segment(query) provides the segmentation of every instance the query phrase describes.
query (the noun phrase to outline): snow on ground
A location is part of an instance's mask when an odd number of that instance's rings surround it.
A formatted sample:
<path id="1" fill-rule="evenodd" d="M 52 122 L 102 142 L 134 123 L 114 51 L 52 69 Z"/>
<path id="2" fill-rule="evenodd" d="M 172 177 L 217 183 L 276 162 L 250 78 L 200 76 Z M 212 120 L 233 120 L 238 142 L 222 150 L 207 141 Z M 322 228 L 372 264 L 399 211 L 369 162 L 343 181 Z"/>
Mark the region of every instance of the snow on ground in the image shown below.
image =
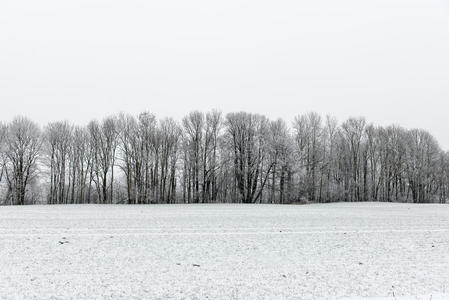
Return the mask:
<path id="1" fill-rule="evenodd" d="M 449 206 L 372 203 L 341 203 L 301 206 L 253 205 L 181 205 L 123 206 L 46 206 L 0 207 L 0 298 L 59 298 L 214 299 L 359 299 L 363 297 L 376 297 L 380 299 L 449 299 Z"/>

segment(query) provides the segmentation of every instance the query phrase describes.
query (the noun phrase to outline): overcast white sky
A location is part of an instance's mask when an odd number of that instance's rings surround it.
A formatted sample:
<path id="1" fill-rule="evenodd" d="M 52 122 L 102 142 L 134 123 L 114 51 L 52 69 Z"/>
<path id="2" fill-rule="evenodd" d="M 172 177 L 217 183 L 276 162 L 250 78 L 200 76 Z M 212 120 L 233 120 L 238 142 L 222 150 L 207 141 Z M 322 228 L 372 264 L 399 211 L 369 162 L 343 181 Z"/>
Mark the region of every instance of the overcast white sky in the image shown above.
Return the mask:
<path id="1" fill-rule="evenodd" d="M 188 112 L 196 109 L 204 111 L 215 108 L 224 112 L 245 110 L 264 114 L 272 118 L 282 117 L 290 122 L 295 115 L 310 111 L 335 115 L 341 121 L 350 116 L 365 116 L 369 121 L 383 125 L 394 123 L 409 127 L 418 127 L 430 130 L 445 149 L 449 149 L 449 0 L 342 0 L 286 1 L 238 0 L 215 1 L 207 0 L 122 1 L 102 0 L 1 0 L 0 8 L 0 120 L 7 121 L 17 114 L 28 116 L 41 124 L 54 120 L 65 119 L 82 124 L 92 119 L 123 111 L 136 114 L 147 109 L 160 117 L 171 116 L 179 119 Z"/>

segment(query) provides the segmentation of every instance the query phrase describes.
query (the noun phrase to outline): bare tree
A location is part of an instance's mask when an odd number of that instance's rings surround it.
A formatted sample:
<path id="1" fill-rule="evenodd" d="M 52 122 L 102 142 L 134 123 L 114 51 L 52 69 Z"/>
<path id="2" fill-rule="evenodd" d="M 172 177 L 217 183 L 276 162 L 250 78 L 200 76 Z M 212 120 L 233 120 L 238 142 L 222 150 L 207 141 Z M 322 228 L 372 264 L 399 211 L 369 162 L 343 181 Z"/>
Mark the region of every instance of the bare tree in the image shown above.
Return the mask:
<path id="1" fill-rule="evenodd" d="M 73 180 L 72 187 L 72 202 L 79 203 L 85 203 L 86 199 L 89 204 L 90 200 L 85 190 L 89 191 L 88 190 L 87 182 L 89 178 L 92 166 L 93 160 L 89 150 L 89 134 L 85 127 L 75 127 L 73 133 L 73 143 L 71 156 L 72 166 L 72 176 Z"/>
<path id="2" fill-rule="evenodd" d="M 286 123 L 281 119 L 269 123 L 268 135 L 269 157 L 267 163 L 268 165 L 272 165 L 271 172 L 271 180 L 269 184 L 270 190 L 269 202 L 274 203 L 284 203 L 290 201 L 290 191 L 287 191 L 288 198 L 286 199 L 286 182 L 292 178 L 286 178 L 291 170 L 291 152 L 290 135 Z"/>
<path id="3" fill-rule="evenodd" d="M 439 149 L 436 140 L 427 132 L 423 130 L 411 130 L 408 134 L 407 145 L 408 153 L 407 166 L 406 170 L 409 184 L 409 188 L 412 194 L 412 198 L 415 203 L 430 202 L 431 196 L 436 194 L 435 192 L 437 188 L 437 180 L 435 170 L 437 168 Z"/>
<path id="4" fill-rule="evenodd" d="M 181 129 L 173 119 L 165 119 L 160 122 L 159 130 L 161 139 L 160 164 L 160 194 L 159 201 L 163 203 L 174 203 L 176 194 L 176 173 L 178 157 L 178 151 Z"/>
<path id="5" fill-rule="evenodd" d="M 93 171 L 94 179 L 97 189 L 98 201 L 101 203 L 112 203 L 113 199 L 114 169 L 115 166 L 116 152 L 118 140 L 117 123 L 115 117 L 108 117 L 100 124 L 95 121 L 89 123 L 88 128 L 90 135 L 90 144 L 93 157 Z M 109 179 L 109 185 L 108 182 L 108 177 Z"/>
<path id="6" fill-rule="evenodd" d="M 354 119 L 356 118 L 351 118 L 342 124 L 342 136 L 348 150 L 349 157 L 348 161 L 350 165 L 348 171 L 350 171 L 352 176 L 352 180 L 349 188 L 351 192 L 349 195 L 351 200 L 356 201 L 361 201 L 360 184 L 360 168 L 362 155 L 361 154 L 362 140 L 364 136 L 366 122 L 364 118 Z"/>
<path id="7" fill-rule="evenodd" d="M 258 201 L 261 196 L 274 163 L 262 166 L 267 154 L 267 137 L 268 119 L 262 116 L 242 112 L 240 113 L 231 113 L 227 115 L 226 121 L 226 125 L 229 141 L 233 148 L 233 155 L 235 178 L 236 186 L 240 195 L 241 202 L 246 203 L 253 203 Z"/>
<path id="8" fill-rule="evenodd" d="M 69 155 L 73 144 L 72 141 L 72 126 L 65 122 L 55 122 L 50 124 L 45 128 L 44 137 L 45 142 L 44 145 L 44 149 L 46 150 L 47 164 L 50 170 L 50 185 L 48 202 L 52 204 L 59 204 L 63 203 L 66 204 L 68 199 L 66 192 L 67 187 L 66 184 L 66 180 L 68 176 L 67 172 L 69 165 Z"/>
<path id="9" fill-rule="evenodd" d="M 299 163 L 300 161 L 299 171 L 303 182 L 303 186 L 300 190 L 299 198 L 306 196 L 308 200 L 315 201 L 316 199 L 318 188 L 318 172 L 322 161 L 323 149 L 324 149 L 321 144 L 323 135 L 322 121 L 320 116 L 315 113 L 309 113 L 309 114 L 296 117 L 294 123 L 296 147 L 296 153 Z"/>
<path id="10" fill-rule="evenodd" d="M 6 128 L 4 149 L 2 153 L 6 178 L 8 185 L 8 195 L 11 204 L 23 205 L 29 203 L 27 197 L 28 187 L 37 174 L 39 153 L 41 148 L 41 133 L 39 127 L 32 121 L 24 117 L 16 117 Z"/>
<path id="11" fill-rule="evenodd" d="M 183 119 L 184 137 L 184 145 L 186 149 L 184 157 L 185 159 L 184 163 L 186 164 L 185 169 L 188 173 L 188 178 L 185 180 L 188 185 L 187 187 L 188 201 L 189 203 L 191 198 L 196 204 L 203 200 L 200 196 L 200 175 L 201 177 L 200 169 L 201 161 L 203 157 L 202 154 L 203 135 L 204 121 L 204 115 L 200 112 L 196 111 L 191 113 Z"/>
<path id="12" fill-rule="evenodd" d="M 136 162 L 139 151 L 138 140 L 138 127 L 136 119 L 130 115 L 120 114 L 118 119 L 119 135 L 119 166 L 124 174 L 126 182 L 127 192 L 126 190 L 128 204 L 132 204 L 137 203 L 137 199 L 135 197 L 135 178 L 136 180 L 135 167 L 140 163 Z"/>
<path id="13" fill-rule="evenodd" d="M 215 111 L 206 113 L 206 123 L 205 127 L 203 153 L 203 186 L 202 191 L 203 202 L 216 202 L 217 200 L 219 180 L 217 174 L 221 166 L 219 162 L 219 140 L 221 136 L 221 131 L 223 123 L 221 112 Z"/>

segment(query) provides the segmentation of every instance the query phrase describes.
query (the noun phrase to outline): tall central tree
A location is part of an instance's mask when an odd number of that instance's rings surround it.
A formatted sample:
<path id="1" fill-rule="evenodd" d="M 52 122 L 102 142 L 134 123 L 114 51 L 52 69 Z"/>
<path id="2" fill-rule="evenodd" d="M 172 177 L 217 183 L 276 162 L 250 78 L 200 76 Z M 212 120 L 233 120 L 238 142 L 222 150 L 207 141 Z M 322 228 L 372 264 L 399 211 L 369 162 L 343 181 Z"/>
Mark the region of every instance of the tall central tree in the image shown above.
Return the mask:
<path id="1" fill-rule="evenodd" d="M 236 184 L 241 198 L 241 202 L 246 203 L 253 203 L 258 201 L 266 184 L 269 175 L 274 163 L 272 162 L 267 166 L 262 166 L 268 152 L 267 149 L 267 139 L 266 134 L 268 126 L 268 119 L 262 116 L 241 112 L 239 113 L 231 113 L 227 115 L 226 122 L 227 131 L 232 145 L 235 177 Z"/>

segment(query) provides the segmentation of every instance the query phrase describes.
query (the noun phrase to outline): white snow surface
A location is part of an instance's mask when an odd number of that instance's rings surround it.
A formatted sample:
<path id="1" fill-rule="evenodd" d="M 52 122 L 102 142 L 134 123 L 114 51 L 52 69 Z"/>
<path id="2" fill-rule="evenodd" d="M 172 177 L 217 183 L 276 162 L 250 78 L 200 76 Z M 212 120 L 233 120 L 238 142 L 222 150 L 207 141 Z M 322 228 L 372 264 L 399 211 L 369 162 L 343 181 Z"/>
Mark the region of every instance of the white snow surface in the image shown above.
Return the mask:
<path id="1" fill-rule="evenodd" d="M 361 299 L 409 299 L 430 300 L 449 299 L 449 206 L 376 203 L 339 203 L 295 206 L 226 204 L 129 206 L 89 205 L 0 207 L 0 299 L 77 299 L 81 298 L 96 299 Z"/>

